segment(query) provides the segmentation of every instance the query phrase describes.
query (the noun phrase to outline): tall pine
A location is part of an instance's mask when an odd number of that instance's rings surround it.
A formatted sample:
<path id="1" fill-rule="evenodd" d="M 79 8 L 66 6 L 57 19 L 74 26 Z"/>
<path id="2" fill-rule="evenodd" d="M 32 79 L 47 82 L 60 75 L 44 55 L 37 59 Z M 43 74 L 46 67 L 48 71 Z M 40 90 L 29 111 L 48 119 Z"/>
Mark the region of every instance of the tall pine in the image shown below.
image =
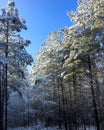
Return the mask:
<path id="1" fill-rule="evenodd" d="M 24 19 L 19 17 L 18 10 L 15 6 L 15 2 L 13 0 L 9 0 L 5 8 L 2 9 L 2 13 L 0 17 L 0 32 L 1 30 L 0 37 L 0 47 L 2 47 L 0 55 L 3 59 L 9 61 L 5 63 L 2 68 L 2 72 L 1 78 L 3 82 L 2 86 L 2 90 L 1 88 L 0 91 L 1 97 L 0 102 L 2 98 L 3 100 L 2 104 L 0 104 L 0 106 L 2 106 L 1 110 L 3 114 L 1 115 L 0 116 L 0 123 L 1 130 L 7 130 L 7 106 L 8 94 L 8 90 L 12 85 L 11 80 L 13 83 L 13 79 L 22 78 L 24 77 L 24 71 L 23 69 L 29 64 L 31 64 L 32 60 L 32 58 L 27 52 L 25 48 L 27 46 L 31 43 L 30 42 L 29 40 L 24 40 L 19 34 L 22 30 L 22 29 L 26 30 L 27 28 L 25 24 L 25 20 Z"/>

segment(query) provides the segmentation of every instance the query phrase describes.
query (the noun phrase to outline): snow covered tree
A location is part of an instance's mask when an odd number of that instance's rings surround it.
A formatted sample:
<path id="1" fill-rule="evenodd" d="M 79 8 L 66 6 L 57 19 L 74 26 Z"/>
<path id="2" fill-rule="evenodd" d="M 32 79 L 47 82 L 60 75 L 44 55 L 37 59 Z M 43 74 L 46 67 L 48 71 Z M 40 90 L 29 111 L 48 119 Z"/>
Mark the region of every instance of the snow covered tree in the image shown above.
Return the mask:
<path id="1" fill-rule="evenodd" d="M 102 62 L 102 58 L 100 58 L 101 61 L 97 60 L 100 59 L 97 57 L 102 57 L 101 54 L 103 55 L 102 51 L 104 39 L 103 36 L 104 30 L 103 25 L 104 27 L 104 19 L 103 21 L 104 13 L 104 6 L 103 8 L 104 2 L 101 0 L 97 1 L 89 0 L 88 1 L 82 0 L 81 1 L 79 0 L 79 4 L 78 8 L 76 12 L 72 12 L 71 15 L 72 21 L 76 22 L 77 27 L 74 34 L 74 40 L 72 46 L 73 50 L 72 51 L 74 56 L 72 60 L 69 59 L 69 61 L 67 63 L 69 62 L 69 68 L 71 69 L 70 67 L 75 68 L 75 63 L 76 62 L 79 61 L 76 67 L 80 66 L 81 68 L 85 68 L 86 73 L 88 69 L 89 80 L 91 89 L 93 105 L 94 109 L 96 126 L 98 130 L 99 130 L 102 124 L 100 124 L 99 117 L 98 113 L 97 98 L 95 98 L 96 93 L 95 90 L 95 83 L 96 79 L 95 75 L 97 76 L 98 71 L 101 66 L 101 68 L 103 67 L 98 64 Z M 82 63 L 83 67 L 81 67 L 81 65 Z M 73 60 L 76 61 L 74 63 Z M 70 72 L 69 70 L 69 74 L 70 76 Z M 83 70 L 82 72 L 84 72 Z M 96 72 L 97 70 L 97 73 Z"/>
<path id="2" fill-rule="evenodd" d="M 8 94 L 7 89 L 11 88 L 9 87 L 14 87 L 11 83 L 18 79 L 24 77 L 24 69 L 27 65 L 31 64 L 32 60 L 32 58 L 27 52 L 25 48 L 27 46 L 31 43 L 30 42 L 29 40 L 24 40 L 19 34 L 19 32 L 23 29 L 25 29 L 26 31 L 27 28 L 25 24 L 25 20 L 24 19 L 19 17 L 18 10 L 15 6 L 15 2 L 12 0 L 8 0 L 8 2 L 5 8 L 2 9 L 2 12 L 0 18 L 0 47 L 2 48 L 0 51 L 1 51 L 1 55 L 5 60 L 7 59 L 8 61 L 9 62 L 4 65 L 4 82 L 3 86 L 4 90 L 3 94 L 4 96 L 3 117 L 0 116 L 0 120 L 4 119 L 2 123 L 1 125 L 0 123 L 1 129 L 6 130 L 7 130 L 7 94 Z"/>
<path id="3" fill-rule="evenodd" d="M 34 63 L 32 78 L 32 83 L 37 90 L 38 96 L 41 95 L 40 87 L 41 85 L 42 94 L 44 90 L 46 94 L 44 94 L 46 102 L 50 99 L 49 95 L 53 89 L 49 89 L 54 86 L 55 94 L 57 95 L 54 95 L 56 103 L 59 109 L 59 116 L 61 120 L 61 123 L 59 121 L 59 126 L 61 126 L 62 120 L 66 129 L 77 129 L 82 126 L 85 130 L 87 125 L 95 125 L 98 130 L 102 129 L 104 123 L 102 120 L 104 116 L 100 114 L 103 113 L 103 107 L 101 97 L 103 100 L 103 95 L 100 95 L 103 90 L 100 80 L 103 82 L 104 78 L 103 77 L 104 72 L 103 71 L 104 67 L 103 66 L 103 61 L 104 55 L 103 51 L 104 47 L 104 8 L 104 4 L 103 0 L 95 0 L 97 1 L 89 0 L 78 0 L 78 7 L 76 11 L 69 13 L 74 24 L 74 25 L 69 28 L 65 28 L 61 30 L 62 36 L 57 40 L 57 33 L 50 33 L 50 34 L 47 40 L 44 44 L 42 50 L 39 52 L 37 60 Z M 83 109 L 81 108 L 83 104 Z M 52 112 L 55 114 L 57 113 Z"/>
<path id="4" fill-rule="evenodd" d="M 50 101 L 51 102 L 53 102 L 55 107 L 55 101 L 57 94 L 57 79 L 60 73 L 61 62 L 59 61 L 63 60 L 60 58 L 62 57 L 61 54 L 59 54 L 57 50 L 61 47 L 63 43 L 62 42 L 61 36 L 60 32 L 53 32 L 49 34 L 48 37 L 44 43 L 42 48 L 40 52 L 39 54 L 38 52 L 37 58 L 34 62 L 32 73 L 32 77 L 31 81 L 33 86 L 34 86 L 35 92 L 37 88 L 37 96 L 39 96 L 39 91 L 42 98 L 43 97 L 42 99 L 44 99 L 47 101 L 41 101 L 44 102 L 42 103 L 47 102 L 47 107 L 48 111 L 51 111 Z M 43 92 L 44 90 L 44 94 L 42 94 Z M 50 106 L 50 110 L 49 109 Z M 45 105 L 46 107 L 46 104 Z"/>

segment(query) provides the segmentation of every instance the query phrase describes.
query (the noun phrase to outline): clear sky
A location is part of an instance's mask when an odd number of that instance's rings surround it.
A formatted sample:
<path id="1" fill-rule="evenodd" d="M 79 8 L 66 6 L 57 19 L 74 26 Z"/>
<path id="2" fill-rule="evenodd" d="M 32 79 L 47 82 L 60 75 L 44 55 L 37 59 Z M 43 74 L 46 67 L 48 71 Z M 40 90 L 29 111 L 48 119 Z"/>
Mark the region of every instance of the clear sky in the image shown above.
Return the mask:
<path id="1" fill-rule="evenodd" d="M 77 0 L 14 0 L 19 11 L 20 16 L 24 17 L 27 23 L 28 30 L 23 32 L 22 34 L 25 39 L 27 39 L 31 40 L 32 43 L 31 44 L 28 48 L 27 51 L 34 57 L 36 53 L 40 50 L 41 46 L 41 44 L 47 37 L 49 32 L 57 31 L 62 28 L 66 27 L 71 26 L 71 22 L 68 16 L 67 17 L 67 12 L 73 10 L 75 10 L 77 6 Z M 6 4 L 9 1 L 7 0 L 0 0 L 0 8 L 3 8 Z"/>

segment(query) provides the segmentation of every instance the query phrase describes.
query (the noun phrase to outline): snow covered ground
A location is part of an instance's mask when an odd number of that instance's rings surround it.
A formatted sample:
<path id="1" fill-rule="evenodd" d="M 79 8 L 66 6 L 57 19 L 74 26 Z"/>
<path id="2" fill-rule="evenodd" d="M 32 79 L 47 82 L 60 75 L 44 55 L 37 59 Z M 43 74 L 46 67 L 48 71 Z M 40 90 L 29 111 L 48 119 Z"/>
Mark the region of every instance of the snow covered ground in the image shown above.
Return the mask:
<path id="1" fill-rule="evenodd" d="M 24 127 L 12 128 L 7 129 L 10 130 L 59 130 L 57 128 L 53 127 L 44 128 L 37 126 L 39 127 L 36 126 L 32 126 L 34 127 Z"/>
<path id="2" fill-rule="evenodd" d="M 29 127 L 23 127 L 13 128 L 9 128 L 8 130 L 61 130 L 57 128 L 55 127 L 50 127 L 44 128 L 44 126 L 38 124 L 38 125 L 33 126 Z M 95 127 L 89 127 L 91 128 L 87 128 L 86 130 L 96 130 Z M 81 129 L 79 130 L 84 130 L 82 129 Z M 63 130 L 65 129 L 61 129 L 62 130 Z"/>
<path id="3" fill-rule="evenodd" d="M 45 124 L 43 124 L 39 122 L 38 121 L 37 125 L 35 125 L 28 127 L 24 127 L 12 128 L 8 128 L 8 130 L 57 130 L 57 128 L 55 127 L 49 127 L 45 128 L 44 125 Z"/>

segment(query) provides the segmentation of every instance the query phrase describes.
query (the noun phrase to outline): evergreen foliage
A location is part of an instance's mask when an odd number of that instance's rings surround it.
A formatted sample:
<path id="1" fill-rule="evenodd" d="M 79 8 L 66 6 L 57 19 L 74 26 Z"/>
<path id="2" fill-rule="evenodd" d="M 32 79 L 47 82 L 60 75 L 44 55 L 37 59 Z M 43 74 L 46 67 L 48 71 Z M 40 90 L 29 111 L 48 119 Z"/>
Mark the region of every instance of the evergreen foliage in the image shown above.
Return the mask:
<path id="1" fill-rule="evenodd" d="M 97 130 L 104 130 L 104 87 L 103 89 L 104 81 L 104 0 L 78 0 L 78 8 L 73 12 L 68 12 L 68 15 L 74 24 L 70 27 L 63 28 L 56 32 L 51 32 L 46 39 L 42 44 L 42 48 L 34 60 L 33 67 L 31 72 L 29 75 L 25 67 L 32 62 L 32 58 L 27 52 L 25 48 L 30 44 L 30 40 L 24 40 L 18 33 L 23 29 L 27 29 L 24 19 L 19 17 L 18 11 L 13 0 L 9 0 L 6 8 L 2 9 L 2 14 L 0 17 L 0 93 L 1 119 L 1 130 L 6 130 L 5 123 L 6 116 L 7 98 L 8 100 L 8 123 L 9 127 L 19 127 L 24 126 L 25 128 L 30 126 L 37 125 L 40 121 L 47 128 L 51 129 L 51 125 L 60 128 L 58 129 L 73 130 L 78 130 L 80 129 L 85 130 L 92 128 L 92 127 Z M 8 93 L 7 92 L 7 86 L 8 88 L 9 97 L 4 95 Z M 42 129 L 42 126 L 37 128 Z"/>

